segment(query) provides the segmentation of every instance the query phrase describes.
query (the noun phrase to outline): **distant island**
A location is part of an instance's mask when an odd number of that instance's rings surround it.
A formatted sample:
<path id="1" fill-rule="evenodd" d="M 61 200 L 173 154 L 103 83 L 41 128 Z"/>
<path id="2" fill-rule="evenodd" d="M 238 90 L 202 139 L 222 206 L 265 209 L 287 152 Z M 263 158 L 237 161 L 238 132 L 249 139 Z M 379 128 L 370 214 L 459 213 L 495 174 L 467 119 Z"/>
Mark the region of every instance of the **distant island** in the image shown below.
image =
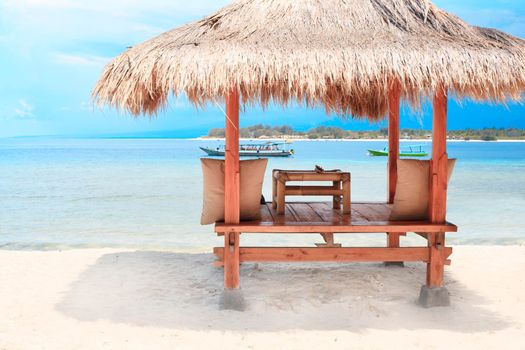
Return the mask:
<path id="1" fill-rule="evenodd" d="M 388 135 L 388 129 L 384 128 L 374 131 L 357 131 L 347 130 L 337 127 L 328 127 L 322 126 L 310 129 L 306 131 L 298 131 L 287 125 L 281 126 L 271 126 L 259 124 L 240 129 L 240 137 L 247 139 L 273 139 L 277 138 L 288 139 L 310 139 L 314 140 L 319 139 L 387 139 Z M 452 140 L 479 140 L 486 141 L 509 140 L 525 140 L 525 129 L 507 128 L 485 128 L 481 129 L 448 130 L 448 138 Z M 431 132 L 427 130 L 405 128 L 400 130 L 401 139 L 432 139 Z M 225 130 L 222 128 L 214 128 L 209 131 L 207 138 L 225 138 Z"/>

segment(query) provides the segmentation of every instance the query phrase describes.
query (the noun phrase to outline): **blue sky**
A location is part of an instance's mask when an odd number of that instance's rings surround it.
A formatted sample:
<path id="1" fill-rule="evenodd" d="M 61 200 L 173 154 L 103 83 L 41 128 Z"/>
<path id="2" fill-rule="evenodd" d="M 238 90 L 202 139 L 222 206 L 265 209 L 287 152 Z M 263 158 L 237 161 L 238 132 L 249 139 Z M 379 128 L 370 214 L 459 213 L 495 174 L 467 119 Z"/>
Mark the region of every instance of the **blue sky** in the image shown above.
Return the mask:
<path id="1" fill-rule="evenodd" d="M 90 92 L 105 63 L 130 46 L 191 20 L 198 19 L 226 4 L 229 0 L 89 0 L 0 0 L 0 137 L 45 135 L 86 136 L 134 135 L 191 137 L 205 134 L 210 127 L 223 127 L 224 121 L 220 110 L 212 106 L 204 111 L 196 111 L 183 99 L 172 101 L 169 110 L 153 119 L 143 118 L 135 119 L 111 110 L 93 111 L 90 102 Z M 434 0 L 437 5 L 458 15 L 473 24 L 497 28 L 525 38 L 525 0 Z M 323 109 L 309 110 L 297 107 L 289 108 L 273 107 L 268 110 L 248 109 L 241 117 L 241 124 L 249 125 L 259 122 L 276 125 L 289 124 L 301 129 L 322 125 L 335 125 L 350 129 L 373 129 L 379 126 L 356 121 L 341 121 L 333 116 L 326 116 Z M 449 127 L 455 129 L 467 127 L 525 127 L 525 107 L 513 104 L 508 107 L 466 103 L 461 107 L 451 102 Z M 423 118 L 404 113 L 402 123 L 403 127 L 430 128 L 428 110 Z"/>

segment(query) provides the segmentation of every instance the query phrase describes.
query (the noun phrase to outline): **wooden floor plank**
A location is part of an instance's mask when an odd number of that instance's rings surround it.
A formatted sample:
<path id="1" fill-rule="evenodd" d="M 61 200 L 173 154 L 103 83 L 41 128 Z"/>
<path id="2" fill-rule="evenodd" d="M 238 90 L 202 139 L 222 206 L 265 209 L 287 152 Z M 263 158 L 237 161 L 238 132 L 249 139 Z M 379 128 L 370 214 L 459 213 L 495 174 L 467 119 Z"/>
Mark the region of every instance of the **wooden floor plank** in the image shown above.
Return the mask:
<path id="1" fill-rule="evenodd" d="M 266 204 L 262 204 L 264 205 L 261 205 L 261 212 L 260 210 L 261 220 L 263 222 L 274 222 L 274 219 L 267 205 Z"/>
<path id="2" fill-rule="evenodd" d="M 272 203 L 267 203 L 267 206 L 272 216 L 273 220 L 273 222 L 278 223 L 290 222 L 291 221 L 296 223 L 297 219 L 295 215 L 291 212 L 289 207 L 285 206 L 285 214 L 283 215 L 279 215 L 276 210 L 277 209 L 273 208 Z"/>
<path id="3" fill-rule="evenodd" d="M 361 208 L 372 221 L 384 221 L 389 219 L 391 210 L 387 207 L 381 204 L 360 204 Z"/>
<path id="4" fill-rule="evenodd" d="M 371 214 L 364 205 L 360 203 L 361 204 L 352 204 L 352 221 L 359 220 L 372 221 L 372 215 Z"/>
<path id="5" fill-rule="evenodd" d="M 334 210 L 325 203 L 323 202 L 319 202 L 317 203 L 308 203 L 308 204 L 321 218 L 323 222 L 329 222 L 331 223 L 340 221 L 340 216 L 336 215 Z"/>
<path id="6" fill-rule="evenodd" d="M 351 221 L 369 221 L 369 218 L 362 215 L 358 208 L 359 208 L 358 205 L 356 205 L 352 204 L 351 213 Z"/>
<path id="7" fill-rule="evenodd" d="M 344 215 L 341 210 L 333 209 L 332 204 L 327 202 L 320 203 L 309 203 L 310 207 L 321 217 L 324 222 L 335 224 L 350 224 L 351 220 L 350 215 Z"/>
<path id="8" fill-rule="evenodd" d="M 300 222 L 302 222 L 302 220 L 299 220 L 299 218 L 295 211 L 290 203 L 287 203 L 285 206 L 285 217 L 288 217 L 287 219 L 289 219 L 290 214 L 292 218 L 293 216 L 293 221 Z"/>
<path id="9" fill-rule="evenodd" d="M 266 202 L 265 206 L 268 211 L 269 215 L 270 213 L 269 221 L 274 222 L 275 222 L 275 218 L 273 210 L 272 212 L 273 207 L 271 202 Z"/>
<path id="10" fill-rule="evenodd" d="M 306 203 L 291 203 L 290 206 L 299 221 L 303 222 L 324 221 L 320 214 L 315 211 L 311 206 Z"/>
<path id="11" fill-rule="evenodd" d="M 331 202 L 293 202 L 285 204 L 285 215 L 278 215 L 271 202 L 261 205 L 261 221 L 243 222 L 237 225 L 227 225 L 219 223 L 216 226 L 216 232 L 220 234 L 225 232 L 227 227 L 233 232 L 260 233 L 294 233 L 335 232 L 339 233 L 374 232 L 416 232 L 420 233 L 437 232 L 456 232 L 458 227 L 449 223 L 436 225 L 423 221 L 402 222 L 389 220 L 391 205 L 383 203 L 352 203 L 352 215 L 343 214 L 341 210 L 333 209 Z"/>

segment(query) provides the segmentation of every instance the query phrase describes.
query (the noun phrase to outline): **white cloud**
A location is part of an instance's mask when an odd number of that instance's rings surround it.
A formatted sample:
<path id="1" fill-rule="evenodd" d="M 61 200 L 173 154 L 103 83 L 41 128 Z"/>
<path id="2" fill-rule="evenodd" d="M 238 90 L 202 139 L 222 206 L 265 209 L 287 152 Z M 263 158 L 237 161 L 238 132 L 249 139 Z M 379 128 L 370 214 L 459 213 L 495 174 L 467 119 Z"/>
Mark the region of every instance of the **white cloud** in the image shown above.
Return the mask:
<path id="1" fill-rule="evenodd" d="M 8 106 L 3 108 L 0 112 L 0 119 L 7 120 L 30 120 L 37 119 L 34 113 L 34 106 L 25 99 L 19 99 L 15 105 L 10 107 Z"/>
<path id="2" fill-rule="evenodd" d="M 54 54 L 54 58 L 57 63 L 69 65 L 80 66 L 102 66 L 106 64 L 110 59 L 105 57 L 92 55 L 81 55 L 75 54 L 58 53 Z"/>
<path id="3" fill-rule="evenodd" d="M 92 0 L 88 1 L 78 0 L 1 0 L 5 3 L 0 6 L 0 16 L 5 21 L 10 22 L 10 32 L 21 34 L 30 38 L 43 37 L 47 40 L 55 41 L 72 40 L 114 41 L 127 44 L 134 38 L 142 40 L 191 20 L 200 18 L 228 3 L 230 0 L 201 0 L 197 1 L 177 0 L 157 0 L 153 2 L 149 0 Z"/>
<path id="4" fill-rule="evenodd" d="M 77 10 L 104 13 L 109 13 L 118 14 L 122 16 L 128 16 L 141 13 L 144 14 L 153 13 L 166 14 L 166 11 L 171 11 L 171 15 L 176 16 L 192 16 L 196 15 L 200 16 L 214 10 L 231 2 L 231 0 L 196 0 L 190 2 L 186 0 L 157 0 L 153 3 L 149 0 L 114 0 L 110 1 L 104 0 L 93 0 L 89 1 L 77 0 L 3 0 L 5 8 L 12 9 L 31 10 L 31 8 L 41 10 L 49 9 L 54 11 L 61 10 Z"/>
<path id="5" fill-rule="evenodd" d="M 25 100 L 24 99 L 20 99 L 17 106 L 13 109 L 13 113 L 16 118 L 21 119 L 33 119 L 36 117 L 33 113 L 34 108 L 33 105 L 29 103 Z"/>
<path id="6" fill-rule="evenodd" d="M 80 110 L 85 111 L 91 111 L 91 113 L 94 109 L 93 110 L 93 105 L 90 103 L 85 101 L 81 101 L 80 106 Z"/>

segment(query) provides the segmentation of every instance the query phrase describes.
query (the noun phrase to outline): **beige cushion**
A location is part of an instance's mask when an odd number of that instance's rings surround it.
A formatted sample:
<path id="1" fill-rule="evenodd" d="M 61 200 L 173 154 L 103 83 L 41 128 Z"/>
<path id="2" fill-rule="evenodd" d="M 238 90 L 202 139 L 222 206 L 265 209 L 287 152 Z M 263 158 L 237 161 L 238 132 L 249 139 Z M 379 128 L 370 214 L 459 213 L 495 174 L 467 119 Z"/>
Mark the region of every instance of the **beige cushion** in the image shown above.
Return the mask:
<path id="1" fill-rule="evenodd" d="M 428 215 L 430 168 L 430 160 L 424 160 L 400 159 L 398 162 L 398 176 L 394 203 L 390 218 L 392 220 L 428 220 Z M 455 164 L 456 159 L 449 159 L 447 168 L 449 181 Z"/>
<path id="2" fill-rule="evenodd" d="M 224 187 L 225 183 L 224 166 L 224 160 L 217 159 L 203 158 L 201 162 L 203 173 L 203 181 L 204 185 L 203 198 L 203 206 L 201 220 L 202 225 L 212 224 L 219 221 L 224 221 Z M 264 175 L 268 159 L 255 159 L 253 160 L 244 160 L 240 161 L 240 217 L 242 221 L 256 220 L 260 219 L 260 205 Z"/>

